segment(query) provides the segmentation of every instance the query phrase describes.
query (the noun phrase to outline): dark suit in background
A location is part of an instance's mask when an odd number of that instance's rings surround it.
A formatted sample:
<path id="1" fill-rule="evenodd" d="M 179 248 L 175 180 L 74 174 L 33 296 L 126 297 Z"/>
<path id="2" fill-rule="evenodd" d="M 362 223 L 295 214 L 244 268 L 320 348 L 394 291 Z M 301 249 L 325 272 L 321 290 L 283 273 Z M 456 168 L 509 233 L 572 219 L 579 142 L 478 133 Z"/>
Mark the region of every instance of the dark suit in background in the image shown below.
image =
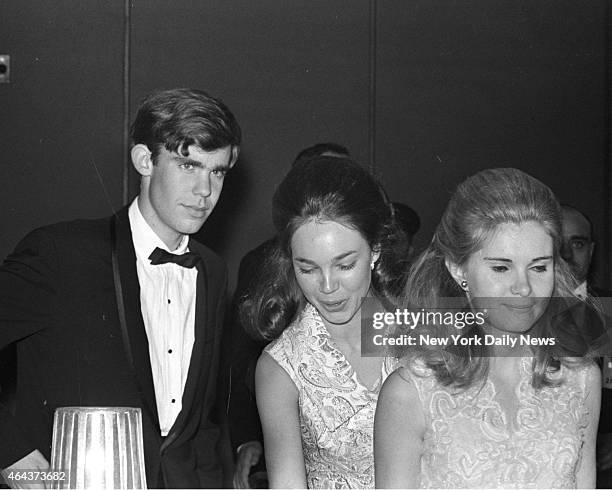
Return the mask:
<path id="1" fill-rule="evenodd" d="M 231 394 L 229 407 L 230 432 L 234 453 L 241 444 L 251 441 L 260 441 L 263 445 L 263 435 L 255 398 L 255 369 L 258 359 L 268 342 L 263 340 L 258 341 L 253 339 L 245 330 L 238 316 L 237 306 L 241 299 L 249 290 L 251 280 L 256 277 L 271 248 L 275 246 L 275 239 L 269 239 L 247 253 L 240 262 L 237 284 L 230 316 L 232 344 L 231 375 Z M 264 468 L 263 461 L 260 461 L 259 470 Z"/>
<path id="2" fill-rule="evenodd" d="M 610 445 L 609 441 L 612 440 L 612 389 L 605 387 L 612 385 L 612 380 L 606 380 L 607 375 L 611 370 L 607 365 L 612 359 L 609 346 L 606 352 L 609 355 L 600 358 L 600 365 L 602 369 L 602 380 L 603 384 L 601 396 L 601 403 L 600 416 L 598 430 L 598 443 L 600 456 L 602 452 L 609 453 L 610 449 Z M 607 319 L 611 318 L 612 308 L 612 291 L 602 289 L 595 287 L 589 288 L 589 293 L 600 301 Z M 597 488 L 612 488 L 612 468 L 604 469 L 598 468 L 597 473 Z"/>

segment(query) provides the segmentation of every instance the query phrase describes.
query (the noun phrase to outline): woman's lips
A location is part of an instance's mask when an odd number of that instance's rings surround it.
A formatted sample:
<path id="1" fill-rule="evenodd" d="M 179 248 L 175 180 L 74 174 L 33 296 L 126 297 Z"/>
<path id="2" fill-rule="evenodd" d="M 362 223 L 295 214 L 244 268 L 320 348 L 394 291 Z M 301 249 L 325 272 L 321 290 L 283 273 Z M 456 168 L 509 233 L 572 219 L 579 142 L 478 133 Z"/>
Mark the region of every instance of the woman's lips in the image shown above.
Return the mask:
<path id="1" fill-rule="evenodd" d="M 530 303 L 528 304 L 505 304 L 504 306 L 513 311 L 519 312 L 527 312 L 531 311 L 534 307 L 536 303 Z"/>
<path id="2" fill-rule="evenodd" d="M 320 301 L 321 306 L 327 311 L 330 312 L 334 312 L 341 311 L 344 307 L 346 303 L 347 299 L 344 300 L 332 301 L 325 300 L 327 301 Z"/>

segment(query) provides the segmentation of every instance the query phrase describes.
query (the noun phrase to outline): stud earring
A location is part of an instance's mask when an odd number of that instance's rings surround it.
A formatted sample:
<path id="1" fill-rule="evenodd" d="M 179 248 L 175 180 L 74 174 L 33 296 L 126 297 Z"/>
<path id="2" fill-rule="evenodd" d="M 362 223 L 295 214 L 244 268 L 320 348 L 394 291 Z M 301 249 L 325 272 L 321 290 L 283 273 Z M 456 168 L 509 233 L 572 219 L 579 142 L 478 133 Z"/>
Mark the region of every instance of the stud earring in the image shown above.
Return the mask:
<path id="1" fill-rule="evenodd" d="M 460 286 L 463 290 L 467 292 L 469 291 L 468 284 L 466 280 L 462 280 L 464 281 L 461 281 Z"/>

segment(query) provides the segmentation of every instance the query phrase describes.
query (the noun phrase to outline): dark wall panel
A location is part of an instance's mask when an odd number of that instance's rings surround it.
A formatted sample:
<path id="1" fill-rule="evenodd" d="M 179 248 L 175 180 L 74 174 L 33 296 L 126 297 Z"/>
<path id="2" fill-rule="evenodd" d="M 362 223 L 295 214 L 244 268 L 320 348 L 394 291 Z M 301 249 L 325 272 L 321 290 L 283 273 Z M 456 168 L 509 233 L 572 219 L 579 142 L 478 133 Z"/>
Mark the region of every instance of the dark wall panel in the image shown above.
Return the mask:
<path id="1" fill-rule="evenodd" d="M 136 100 L 146 91 L 157 87 L 190 86 L 202 88 L 225 100 L 238 118 L 244 131 L 243 152 L 238 166 L 229 176 L 218 207 L 200 235 L 203 241 L 210 244 L 225 256 L 233 273 L 241 256 L 271 234 L 270 204 L 275 185 L 282 179 L 297 151 L 316 142 L 331 140 L 347 145 L 360 158 L 368 158 L 368 48 L 369 2 L 365 0 L 327 0 L 282 2 L 277 0 L 205 2 L 194 0 L 152 0 L 145 3 L 135 3 L 132 15 L 132 94 Z"/>
<path id="2" fill-rule="evenodd" d="M 561 200 L 584 210 L 593 220 L 596 229 L 604 236 L 606 170 L 606 48 L 605 1 L 521 1 L 491 2 L 487 0 L 460 2 L 445 0 L 381 0 L 378 5 L 379 35 L 377 73 L 377 160 L 392 198 L 412 205 L 422 216 L 421 246 L 428 241 L 456 184 L 470 174 L 487 167 L 510 166 L 521 168 L 547 183 Z M 600 246 L 596 255 L 602 270 L 607 261 L 607 252 Z"/>
<path id="3" fill-rule="evenodd" d="M 11 55 L 12 67 L 11 83 L 0 85 L 0 132 L 3 150 L 0 154 L 0 206 L 2 217 L 0 240 L 0 256 L 4 257 L 24 234 L 36 226 L 61 220 L 110 214 L 112 208 L 121 204 L 122 180 L 122 94 L 123 1 L 84 1 L 57 0 L 52 2 L 7 0 L 0 2 L 0 53 Z"/>
<path id="4" fill-rule="evenodd" d="M 359 160 L 368 160 L 371 122 L 376 122 L 376 163 L 392 198 L 412 205 L 423 217 L 420 245 L 428 241 L 452 189 L 461 179 L 481 168 L 504 165 L 521 167 L 548 183 L 562 199 L 584 209 L 603 232 L 606 191 L 606 48 L 605 1 L 567 0 L 508 1 L 378 0 L 377 7 L 376 120 L 369 121 L 370 0 L 250 1 L 153 0 L 132 3 L 131 52 L 131 110 L 143 94 L 156 87 L 199 86 L 224 99 L 239 118 L 245 134 L 240 164 L 228 179 L 221 202 L 200 236 L 225 256 L 234 274 L 241 255 L 271 234 L 270 199 L 298 150 L 317 141 L 330 140 L 347 145 Z M 13 55 L 12 84 L 0 84 L 0 130 L 5 150 L 1 155 L 0 204 L 3 214 L 0 254 L 5 255 L 25 232 L 36 226 L 61 219 L 104 215 L 121 204 L 122 168 L 122 108 L 123 1 L 52 2 L 8 0 L 0 3 L 0 52 Z M 604 246 L 598 248 L 597 260 L 606 265 Z M 131 174 L 130 197 L 136 193 L 137 179 Z"/>

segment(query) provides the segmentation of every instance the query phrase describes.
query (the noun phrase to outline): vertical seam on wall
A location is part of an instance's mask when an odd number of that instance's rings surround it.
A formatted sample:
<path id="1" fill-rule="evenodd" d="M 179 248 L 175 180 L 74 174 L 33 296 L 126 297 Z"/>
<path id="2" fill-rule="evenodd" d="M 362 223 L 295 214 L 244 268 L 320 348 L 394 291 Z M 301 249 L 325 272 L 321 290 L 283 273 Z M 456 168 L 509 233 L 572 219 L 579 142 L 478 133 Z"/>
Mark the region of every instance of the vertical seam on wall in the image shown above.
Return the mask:
<path id="1" fill-rule="evenodd" d="M 609 251 L 612 243 L 612 160 L 612 139 L 610 135 L 611 128 L 612 100 L 610 84 L 612 80 L 612 38 L 610 31 L 612 28 L 612 12 L 608 2 L 604 1 L 604 40 L 605 44 L 604 51 L 605 66 L 604 77 L 604 85 L 605 89 L 604 94 L 605 101 L 604 108 L 604 126 L 605 130 L 604 139 L 604 180 L 604 200 L 605 204 L 604 209 L 604 235 L 603 250 Z M 605 274 L 604 281 L 606 289 L 610 289 L 611 285 L 612 271 L 612 262 L 610 259 L 609 253 L 605 253 Z"/>
<path id="2" fill-rule="evenodd" d="M 131 23 L 131 15 L 130 0 L 124 0 L 124 21 L 123 66 L 123 137 L 122 145 L 123 147 L 123 185 L 122 202 L 124 206 L 128 203 L 129 185 L 129 135 L 130 113 L 130 55 L 131 47 L 130 43 Z"/>
<path id="3" fill-rule="evenodd" d="M 369 7 L 369 21 L 370 25 L 369 32 L 369 103 L 368 122 L 369 162 L 372 167 L 376 162 L 376 91 L 377 37 L 377 0 L 370 0 Z"/>

